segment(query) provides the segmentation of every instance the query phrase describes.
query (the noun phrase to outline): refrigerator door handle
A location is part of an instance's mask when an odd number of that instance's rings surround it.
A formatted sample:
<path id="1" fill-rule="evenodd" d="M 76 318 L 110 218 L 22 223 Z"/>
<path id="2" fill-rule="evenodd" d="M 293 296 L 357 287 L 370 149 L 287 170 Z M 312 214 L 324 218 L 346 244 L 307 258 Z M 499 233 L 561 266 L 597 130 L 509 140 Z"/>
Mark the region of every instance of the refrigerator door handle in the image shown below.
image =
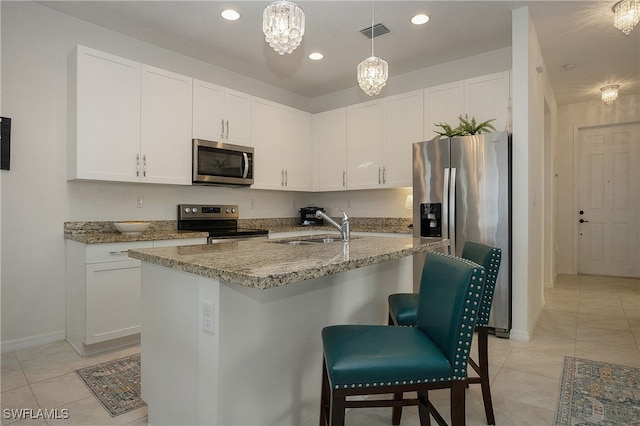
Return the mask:
<path id="1" fill-rule="evenodd" d="M 455 205 L 456 199 L 456 168 L 451 168 L 450 177 L 450 188 L 448 196 L 447 204 L 449 205 L 449 215 L 448 219 L 450 224 L 450 240 L 451 254 L 456 256 L 456 209 Z"/>
<path id="2" fill-rule="evenodd" d="M 449 188 L 450 172 L 450 168 L 445 168 L 444 171 L 443 196 L 442 201 L 442 237 L 445 239 L 451 238 L 449 236 L 449 205 L 448 201 L 449 197 Z"/>

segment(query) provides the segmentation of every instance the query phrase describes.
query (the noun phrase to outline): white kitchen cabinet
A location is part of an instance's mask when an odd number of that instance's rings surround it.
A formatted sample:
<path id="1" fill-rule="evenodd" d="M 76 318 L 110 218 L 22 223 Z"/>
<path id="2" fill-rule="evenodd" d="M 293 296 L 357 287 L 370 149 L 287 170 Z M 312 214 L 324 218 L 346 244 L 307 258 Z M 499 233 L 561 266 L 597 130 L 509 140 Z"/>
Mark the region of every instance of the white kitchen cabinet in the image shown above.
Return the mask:
<path id="1" fill-rule="evenodd" d="M 310 191 L 312 186 L 311 147 L 312 142 L 311 127 L 311 114 L 306 112 L 286 107 L 284 112 L 285 122 L 283 138 L 283 169 L 285 172 L 285 189 L 295 191 Z"/>
<path id="2" fill-rule="evenodd" d="M 68 178 L 114 181 L 138 181 L 136 174 L 136 157 L 139 153 L 140 143 L 141 64 L 81 46 L 70 57 L 69 71 L 68 156 Z"/>
<path id="3" fill-rule="evenodd" d="M 185 245 L 206 243 L 206 238 L 195 238 L 154 241 L 127 242 L 96 244 L 85 244 L 66 239 L 66 271 L 67 275 L 66 294 L 66 338 L 81 355 L 88 355 L 138 342 L 140 333 L 141 315 L 140 284 L 141 286 L 140 261 L 128 258 L 129 249 Z"/>
<path id="4" fill-rule="evenodd" d="M 377 188 L 382 185 L 384 172 L 382 161 L 382 100 L 374 100 L 347 107 L 347 188 L 351 190 Z"/>
<path id="5" fill-rule="evenodd" d="M 251 96 L 244 93 L 206 82 L 193 79 L 193 125 L 192 134 L 193 138 L 230 143 L 245 146 L 251 146 Z"/>
<path id="6" fill-rule="evenodd" d="M 347 145 L 347 116 L 346 107 L 336 109 L 316 114 L 313 117 L 314 132 L 313 133 L 314 141 L 313 146 L 315 162 L 317 168 L 315 172 L 316 178 L 314 188 L 318 191 L 325 191 L 346 190 L 346 181 L 347 165 L 346 161 Z"/>
<path id="7" fill-rule="evenodd" d="M 253 188 L 305 191 L 311 190 L 311 114 L 259 98 L 252 97 L 252 140 L 255 151 Z"/>
<path id="8" fill-rule="evenodd" d="M 192 78 L 153 67 L 144 65 L 142 69 L 141 104 L 140 178 L 141 182 L 190 185 L 192 181 L 191 164 L 192 149 L 191 142 L 192 112 Z"/>
<path id="9" fill-rule="evenodd" d="M 491 119 L 496 119 L 491 123 L 495 127 L 496 131 L 504 131 L 506 125 L 508 114 L 508 105 L 510 97 L 510 71 L 505 71 L 466 80 L 464 81 L 465 99 L 465 111 L 469 120 L 474 116 L 478 124 Z"/>
<path id="10" fill-rule="evenodd" d="M 68 179 L 184 184 L 191 184 L 191 124 L 192 84 L 190 78 L 141 64 L 78 45 L 70 60 L 69 109 Z"/>
<path id="11" fill-rule="evenodd" d="M 382 186 L 390 188 L 412 186 L 413 173 L 412 158 L 412 143 L 423 141 L 423 90 L 419 90 L 398 95 L 383 98 L 383 163 Z"/>
<path id="12" fill-rule="evenodd" d="M 442 131 L 442 128 L 436 126 L 436 124 L 447 124 L 454 128 L 458 126 L 459 122 L 459 116 L 463 115 L 465 106 L 464 99 L 464 81 L 457 81 L 459 82 L 436 86 L 424 89 L 424 140 L 430 140 L 436 137 L 436 131 Z"/>

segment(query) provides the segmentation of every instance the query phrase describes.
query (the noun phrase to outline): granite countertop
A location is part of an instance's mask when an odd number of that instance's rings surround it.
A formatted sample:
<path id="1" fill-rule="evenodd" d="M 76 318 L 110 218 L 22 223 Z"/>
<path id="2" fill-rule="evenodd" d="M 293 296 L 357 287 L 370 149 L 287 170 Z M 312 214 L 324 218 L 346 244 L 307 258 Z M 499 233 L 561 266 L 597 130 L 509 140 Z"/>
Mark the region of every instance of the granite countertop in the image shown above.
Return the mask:
<path id="1" fill-rule="evenodd" d="M 208 238 L 208 232 L 178 231 L 176 221 L 148 221 L 150 224 L 149 229 L 139 234 L 131 235 L 122 234 L 113 226 L 114 221 L 83 221 L 81 222 L 65 222 L 64 227 L 64 238 L 82 243 L 89 244 L 123 242 L 152 241 L 178 239 L 201 238 Z"/>
<path id="2" fill-rule="evenodd" d="M 338 273 L 412 255 L 416 253 L 436 250 L 448 245 L 448 240 L 404 237 L 395 238 L 362 236 L 352 236 L 350 243 L 345 244 L 340 240 L 331 243 L 291 245 L 285 243 L 296 238 L 249 241 L 234 241 L 215 244 L 129 250 L 130 257 L 154 264 L 257 289 L 266 289 Z"/>
<path id="3" fill-rule="evenodd" d="M 177 231 L 177 221 L 173 220 L 149 221 L 150 225 L 148 230 L 136 235 L 125 235 L 117 231 L 113 223 L 119 221 L 80 221 L 64 223 L 64 235 L 66 239 L 88 244 L 123 242 L 148 241 L 196 238 L 206 238 L 209 234 L 205 232 L 183 231 Z M 270 233 L 304 231 L 313 232 L 321 231 L 326 232 L 338 232 L 330 225 L 314 226 L 300 226 L 298 218 L 271 218 L 269 219 L 238 219 L 238 227 L 248 229 L 267 229 Z M 350 228 L 352 232 L 402 233 L 411 236 L 412 230 L 408 226 L 412 220 L 404 218 L 361 218 L 355 217 L 350 219 Z"/>

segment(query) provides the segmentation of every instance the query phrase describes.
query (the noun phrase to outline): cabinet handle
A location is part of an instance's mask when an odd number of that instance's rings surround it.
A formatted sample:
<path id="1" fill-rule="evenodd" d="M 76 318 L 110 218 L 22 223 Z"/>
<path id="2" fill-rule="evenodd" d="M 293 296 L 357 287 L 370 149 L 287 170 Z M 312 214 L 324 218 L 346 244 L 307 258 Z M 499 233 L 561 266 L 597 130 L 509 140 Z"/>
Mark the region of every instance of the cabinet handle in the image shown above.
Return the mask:
<path id="1" fill-rule="evenodd" d="M 346 187 L 346 171 L 343 170 L 343 187 Z"/>
<path id="2" fill-rule="evenodd" d="M 378 183 L 380 184 L 382 183 L 381 174 L 381 167 L 379 167 L 378 172 Z"/>
<path id="3" fill-rule="evenodd" d="M 288 186 L 288 172 L 286 169 L 284 172 L 284 185 L 285 187 Z"/>
<path id="4" fill-rule="evenodd" d="M 284 169 L 281 169 L 281 186 L 284 186 Z"/>
<path id="5" fill-rule="evenodd" d="M 224 139 L 224 119 L 222 119 L 221 122 L 221 139 Z"/>
<path id="6" fill-rule="evenodd" d="M 382 176 L 382 183 L 385 184 L 386 184 L 386 167 L 383 167 Z"/>
<path id="7" fill-rule="evenodd" d="M 147 166 L 146 158 L 146 154 L 144 154 L 143 157 L 143 177 L 146 177 L 146 164 Z"/>
<path id="8" fill-rule="evenodd" d="M 140 158 L 139 154 L 136 154 L 136 177 L 139 177 L 140 175 Z"/>
<path id="9" fill-rule="evenodd" d="M 229 139 L 229 122 L 227 119 L 226 124 L 226 139 Z"/>
<path id="10" fill-rule="evenodd" d="M 122 250 L 120 251 L 109 251 L 108 254 L 111 255 L 119 255 L 128 254 L 128 250 Z"/>

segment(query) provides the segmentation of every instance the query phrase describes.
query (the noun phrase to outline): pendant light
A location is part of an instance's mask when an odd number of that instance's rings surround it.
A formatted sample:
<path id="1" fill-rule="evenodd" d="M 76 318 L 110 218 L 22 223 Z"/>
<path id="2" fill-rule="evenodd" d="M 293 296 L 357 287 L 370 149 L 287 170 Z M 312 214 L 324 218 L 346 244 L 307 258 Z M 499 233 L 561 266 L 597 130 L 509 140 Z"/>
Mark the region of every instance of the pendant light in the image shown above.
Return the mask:
<path id="1" fill-rule="evenodd" d="M 281 55 L 288 53 L 292 53 L 300 44 L 305 31 L 305 16 L 303 10 L 295 4 L 285 0 L 281 0 L 273 3 L 266 7 L 263 13 L 263 30 L 266 42 L 277 52 Z"/>
<path id="2" fill-rule="evenodd" d="M 633 29 L 640 21 L 640 0 L 621 0 L 613 6 L 614 18 L 614 26 L 623 32 L 624 34 L 629 35 Z"/>
<path id="3" fill-rule="evenodd" d="M 371 96 L 379 94 L 381 90 L 386 84 L 388 76 L 388 63 L 383 59 L 379 58 L 374 55 L 374 11 L 373 0 L 372 3 L 371 43 L 371 56 L 358 64 L 357 69 L 357 79 L 360 87 L 367 95 Z"/>
<path id="4" fill-rule="evenodd" d="M 618 93 L 619 85 L 613 84 L 615 85 L 608 85 L 601 88 L 601 98 L 604 103 L 608 105 L 612 104 L 616 101 L 618 97 Z"/>

